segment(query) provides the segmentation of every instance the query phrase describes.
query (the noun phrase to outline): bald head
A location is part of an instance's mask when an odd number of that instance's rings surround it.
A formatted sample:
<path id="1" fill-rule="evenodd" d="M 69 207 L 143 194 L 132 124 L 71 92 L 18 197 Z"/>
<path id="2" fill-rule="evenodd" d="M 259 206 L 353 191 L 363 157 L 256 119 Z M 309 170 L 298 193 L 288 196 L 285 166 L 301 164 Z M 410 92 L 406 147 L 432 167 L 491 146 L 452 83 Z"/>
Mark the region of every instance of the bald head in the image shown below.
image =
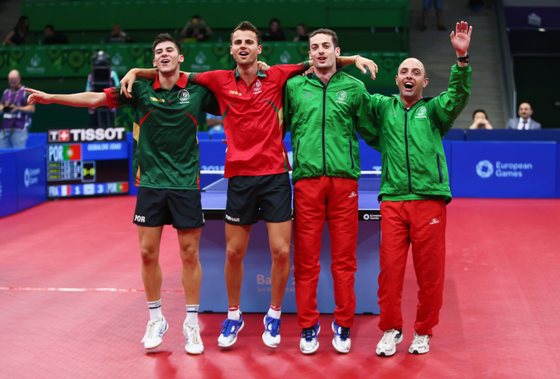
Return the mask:
<path id="1" fill-rule="evenodd" d="M 8 80 L 10 88 L 15 89 L 16 89 L 20 86 L 21 80 L 20 74 L 18 70 L 11 70 L 8 75 Z"/>
<path id="2" fill-rule="evenodd" d="M 419 60 L 415 58 L 406 58 L 399 66 L 395 80 L 399 91 L 400 97 L 406 107 L 410 107 L 415 103 L 422 98 L 423 90 L 428 84 L 428 80 L 423 63 Z"/>

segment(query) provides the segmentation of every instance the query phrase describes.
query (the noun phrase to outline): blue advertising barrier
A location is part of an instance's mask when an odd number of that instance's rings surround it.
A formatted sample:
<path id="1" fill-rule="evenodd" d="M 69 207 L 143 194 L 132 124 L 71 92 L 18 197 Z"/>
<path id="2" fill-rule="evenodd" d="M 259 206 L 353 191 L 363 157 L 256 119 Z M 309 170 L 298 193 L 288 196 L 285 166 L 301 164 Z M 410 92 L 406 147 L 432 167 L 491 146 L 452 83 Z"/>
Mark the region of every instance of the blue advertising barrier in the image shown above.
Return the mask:
<path id="1" fill-rule="evenodd" d="M 451 186 L 453 194 L 458 197 L 505 198 L 548 198 L 557 196 L 557 164 L 558 160 L 557 143 L 553 142 L 467 142 L 465 143 L 453 143 L 452 154 L 452 166 L 451 170 L 454 174 L 451 181 Z"/>
<path id="2" fill-rule="evenodd" d="M 45 145 L 37 145 L 37 146 L 20 149 L 4 149 L 0 150 L 0 216 L 4 216 L 12 214 L 43 202 L 46 200 L 46 172 Z"/>
<path id="3" fill-rule="evenodd" d="M 9 215 L 17 212 L 17 187 L 15 179 L 17 170 L 16 158 L 16 154 L 12 150 L 0 149 L 0 217 Z"/>
<path id="4" fill-rule="evenodd" d="M 550 129 L 528 130 L 500 129 L 486 130 L 474 129 L 476 130 L 465 130 L 465 139 L 468 141 L 551 141 L 560 142 L 560 129 Z"/>
<path id="5" fill-rule="evenodd" d="M 270 274 L 271 261 L 265 222 L 260 222 L 253 226 L 247 252 L 244 261 L 244 277 L 242 286 L 240 304 L 243 312 L 265 312 L 270 304 L 271 283 Z M 201 310 L 205 311 L 224 312 L 227 308 L 227 295 L 225 284 L 215 284 L 224 282 L 225 245 L 224 222 L 220 220 L 207 220 L 200 241 L 200 259 L 204 272 L 201 288 Z M 380 314 L 377 299 L 379 264 L 379 221 L 359 221 L 357 252 L 358 268 L 355 277 L 356 313 L 367 313 Z M 321 267 L 317 296 L 318 302 L 318 310 L 322 313 L 331 313 L 335 310 L 333 285 L 330 268 L 330 240 L 326 227 L 322 236 Z M 282 307 L 283 312 L 296 312 L 295 285 L 292 266 Z"/>

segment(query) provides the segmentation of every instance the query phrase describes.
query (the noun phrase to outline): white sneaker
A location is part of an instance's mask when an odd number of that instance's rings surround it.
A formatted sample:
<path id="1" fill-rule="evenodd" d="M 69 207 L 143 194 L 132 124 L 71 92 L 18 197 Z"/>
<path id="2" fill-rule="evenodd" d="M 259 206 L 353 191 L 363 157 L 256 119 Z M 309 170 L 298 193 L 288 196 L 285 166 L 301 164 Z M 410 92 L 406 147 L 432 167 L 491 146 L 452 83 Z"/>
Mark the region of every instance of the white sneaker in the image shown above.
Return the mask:
<path id="1" fill-rule="evenodd" d="M 409 354 L 425 354 L 429 352 L 430 346 L 429 348 L 430 336 L 428 335 L 418 335 L 415 331 L 413 340 L 408 350 Z"/>
<path id="2" fill-rule="evenodd" d="M 280 332 L 280 328 L 281 320 L 265 315 L 263 319 L 263 323 L 265 329 L 262 335 L 262 339 L 265 345 L 272 348 L 277 348 L 281 340 Z"/>
<path id="3" fill-rule="evenodd" d="M 300 351 L 304 354 L 313 354 L 318 350 L 319 346 L 318 335 L 320 332 L 320 325 L 316 324 L 315 326 L 308 328 L 302 329 L 301 337 L 300 342 Z"/>
<path id="4" fill-rule="evenodd" d="M 183 333 L 186 339 L 185 348 L 186 353 L 195 355 L 202 354 L 204 350 L 204 346 L 200 334 L 200 329 L 199 325 L 189 325 L 185 323 L 183 325 Z"/>
<path id="5" fill-rule="evenodd" d="M 350 328 L 342 327 L 337 324 L 334 320 L 331 325 L 334 335 L 333 334 L 332 344 L 337 352 L 345 354 L 350 352 L 351 345 L 350 332 Z"/>
<path id="6" fill-rule="evenodd" d="M 376 354 L 379 356 L 384 356 L 386 357 L 394 355 L 396 352 L 396 345 L 401 343 L 403 339 L 403 335 L 401 331 L 393 329 L 385 331 L 383 336 L 377 345 L 376 350 Z"/>
<path id="7" fill-rule="evenodd" d="M 161 319 L 153 321 L 148 321 L 145 334 L 141 342 L 143 343 L 146 350 L 150 350 L 154 349 L 158 347 L 162 344 L 164 335 L 168 329 L 168 324 L 163 316 Z"/>

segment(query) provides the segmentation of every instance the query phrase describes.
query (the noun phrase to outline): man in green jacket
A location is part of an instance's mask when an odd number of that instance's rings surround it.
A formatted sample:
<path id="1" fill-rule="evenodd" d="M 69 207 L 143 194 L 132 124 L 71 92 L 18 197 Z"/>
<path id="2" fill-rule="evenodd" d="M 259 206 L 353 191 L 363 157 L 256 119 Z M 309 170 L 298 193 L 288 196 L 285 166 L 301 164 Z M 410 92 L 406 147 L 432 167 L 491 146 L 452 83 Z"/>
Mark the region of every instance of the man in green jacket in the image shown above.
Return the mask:
<path id="1" fill-rule="evenodd" d="M 319 29 L 310 34 L 309 53 L 316 71 L 313 75 L 294 77 L 287 82 L 285 106 L 286 124 L 291 126 L 293 154 L 294 207 L 295 213 L 294 236 L 294 269 L 298 322 L 301 328 L 300 351 L 305 354 L 312 354 L 318 349 L 319 315 L 317 308 L 317 287 L 320 270 L 321 241 L 324 224 L 328 222 L 331 239 L 332 272 L 336 307 L 331 327 L 334 333 L 333 346 L 339 353 L 348 353 L 351 347 L 350 334 L 355 310 L 354 277 L 356 269 L 356 250 L 358 227 L 358 179 L 360 175 L 360 165 L 357 132 L 370 144 L 375 144 L 377 136 L 372 124 L 372 115 L 369 105 L 369 95 L 362 82 L 347 74 L 336 70 L 336 59 L 340 53 L 336 32 L 328 29 Z"/>
<path id="2" fill-rule="evenodd" d="M 472 29 L 466 22 L 460 21 L 450 35 L 451 42 L 456 52 L 457 64 L 452 67 L 448 90 L 433 98 L 422 97 L 422 93 L 428 82 L 423 64 L 415 58 L 408 58 L 400 64 L 396 78 L 396 83 L 399 89 L 399 96 L 392 97 L 377 95 L 372 95 L 372 108 L 379 131 L 379 147 L 382 157 L 382 179 L 379 197 L 381 201 L 381 226 L 382 236 L 380 254 L 379 297 L 380 313 L 379 327 L 385 333 L 377 346 L 376 353 L 380 356 L 390 356 L 396 353 L 396 345 L 403 340 L 401 306 L 401 297 L 408 250 L 411 245 L 419 292 L 414 338 L 408 351 L 412 354 L 423 354 L 428 352 L 433 327 L 438 323 L 443 294 L 445 249 L 446 205 L 451 199 L 447 166 L 441 138 L 451 127 L 453 122 L 466 105 L 470 94 L 471 69 L 468 65 L 468 51 Z"/>

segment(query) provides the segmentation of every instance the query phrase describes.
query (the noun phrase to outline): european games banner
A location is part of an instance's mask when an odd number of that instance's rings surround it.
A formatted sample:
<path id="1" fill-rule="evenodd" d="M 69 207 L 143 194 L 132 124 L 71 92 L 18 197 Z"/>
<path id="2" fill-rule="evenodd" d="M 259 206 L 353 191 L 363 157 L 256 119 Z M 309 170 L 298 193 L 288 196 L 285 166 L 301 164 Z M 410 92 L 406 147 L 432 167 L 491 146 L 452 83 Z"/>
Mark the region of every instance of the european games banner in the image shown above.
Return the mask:
<path id="1" fill-rule="evenodd" d="M 452 167 L 451 188 L 455 197 L 507 198 L 540 198 L 555 197 L 556 193 L 557 157 L 557 142 L 467 142 L 465 143 L 453 143 L 452 154 Z"/>

